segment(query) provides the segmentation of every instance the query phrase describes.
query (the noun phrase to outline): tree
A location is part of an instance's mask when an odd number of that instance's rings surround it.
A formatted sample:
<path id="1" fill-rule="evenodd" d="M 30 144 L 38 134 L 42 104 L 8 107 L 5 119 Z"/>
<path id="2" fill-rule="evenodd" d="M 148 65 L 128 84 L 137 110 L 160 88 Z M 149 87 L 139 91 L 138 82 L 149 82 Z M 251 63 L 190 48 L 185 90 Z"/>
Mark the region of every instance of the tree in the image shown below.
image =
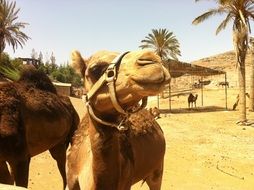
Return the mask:
<path id="1" fill-rule="evenodd" d="M 55 70 L 57 69 L 56 60 L 55 56 L 54 55 L 52 51 L 50 58 L 50 73 L 51 73 Z"/>
<path id="2" fill-rule="evenodd" d="M 50 58 L 51 64 L 55 65 L 54 64 L 56 63 L 56 59 L 52 51 Z"/>
<path id="3" fill-rule="evenodd" d="M 62 65 L 55 70 L 50 74 L 52 78 L 60 82 L 67 83 L 71 83 L 73 86 L 78 87 L 82 86 L 81 79 L 80 75 L 77 74 L 72 67 L 67 64 L 68 65 Z"/>
<path id="4" fill-rule="evenodd" d="M 20 10 L 16 8 L 16 2 L 10 2 L 6 0 L 0 0 L 0 53 L 1 55 L 6 46 L 6 43 L 12 46 L 14 53 L 16 48 L 20 45 L 22 47 L 29 38 L 26 34 L 21 31 L 27 24 L 28 23 L 20 22 L 15 22 L 18 18 L 18 14 Z"/>
<path id="5" fill-rule="evenodd" d="M 38 57 L 38 53 L 36 52 L 34 48 L 33 47 L 31 54 L 31 58 L 33 59 L 37 59 Z"/>
<path id="6" fill-rule="evenodd" d="M 141 41 L 142 45 L 139 46 L 143 49 L 146 48 L 153 49 L 155 53 L 165 60 L 169 58 L 170 57 L 176 60 L 177 60 L 177 56 L 181 56 L 181 54 L 178 40 L 176 38 L 173 34 L 173 32 L 170 32 L 166 29 L 152 29 L 152 33 L 149 33 L 148 36 L 146 36 L 144 40 Z"/>
<path id="7" fill-rule="evenodd" d="M 38 58 L 38 60 L 41 62 L 39 63 L 43 63 L 43 55 L 41 51 L 40 52 Z"/>
<path id="8" fill-rule="evenodd" d="M 243 124 L 247 121 L 246 114 L 246 99 L 245 95 L 246 91 L 245 63 L 245 61 L 248 45 L 248 35 L 251 30 L 250 25 L 250 19 L 254 19 L 254 11 L 253 0 L 214 0 L 219 7 L 211 9 L 194 19 L 192 23 L 196 25 L 208 19 L 212 16 L 226 14 L 225 18 L 217 28 L 216 33 L 217 34 L 222 30 L 233 20 L 233 28 L 232 26 L 233 34 L 233 43 L 235 50 L 237 66 L 238 70 L 239 92 L 239 107 L 240 115 L 238 123 Z M 197 2 L 201 0 L 196 0 Z"/>

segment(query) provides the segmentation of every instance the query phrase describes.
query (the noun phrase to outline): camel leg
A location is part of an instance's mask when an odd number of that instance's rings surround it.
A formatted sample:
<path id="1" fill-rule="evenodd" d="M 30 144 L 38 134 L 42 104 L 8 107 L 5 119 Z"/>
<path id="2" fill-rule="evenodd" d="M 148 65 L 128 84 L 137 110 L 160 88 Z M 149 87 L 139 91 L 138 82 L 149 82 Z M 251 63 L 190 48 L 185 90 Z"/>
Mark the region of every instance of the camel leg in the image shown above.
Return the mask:
<path id="1" fill-rule="evenodd" d="M 12 175 L 10 173 L 6 162 L 4 161 L 2 162 L 0 162 L 0 183 L 12 185 L 14 184 L 14 180 Z"/>
<path id="2" fill-rule="evenodd" d="M 10 166 L 12 170 L 12 172 L 14 176 L 15 185 L 17 186 L 26 187 L 28 186 L 29 167 L 30 162 L 30 158 L 25 159 L 27 160 L 22 160 L 14 162 L 10 162 Z"/>
<path id="3" fill-rule="evenodd" d="M 146 181 L 147 185 L 149 186 L 149 190 L 160 190 L 161 188 L 162 179 L 163 173 L 163 164 L 162 167 L 152 172 L 151 175 L 148 176 L 145 181 Z"/>
<path id="4" fill-rule="evenodd" d="M 63 180 L 63 189 L 65 189 L 67 183 L 66 176 L 66 145 L 64 144 L 59 144 L 49 150 L 52 157 L 56 160 L 58 168 Z"/>
<path id="5" fill-rule="evenodd" d="M 234 104 L 233 106 L 233 110 L 235 110 L 238 105 L 239 101 L 239 97 Z"/>

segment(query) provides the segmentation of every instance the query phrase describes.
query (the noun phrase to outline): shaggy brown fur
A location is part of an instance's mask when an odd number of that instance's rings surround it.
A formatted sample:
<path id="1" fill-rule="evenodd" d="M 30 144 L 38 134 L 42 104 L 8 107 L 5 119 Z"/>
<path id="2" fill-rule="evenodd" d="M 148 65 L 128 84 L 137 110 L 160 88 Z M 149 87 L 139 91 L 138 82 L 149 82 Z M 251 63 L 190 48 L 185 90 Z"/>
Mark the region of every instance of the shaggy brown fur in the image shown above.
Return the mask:
<path id="1" fill-rule="evenodd" d="M 23 72 L 18 82 L 10 82 L 0 85 L 0 162 L 8 162 L 12 169 L 16 185 L 27 187 L 28 179 L 28 172 L 30 157 L 38 154 L 44 151 L 49 150 L 52 156 L 57 162 L 59 170 L 63 178 L 64 187 L 66 184 L 65 167 L 66 153 L 66 149 L 79 122 L 79 118 L 77 113 L 70 101 L 68 97 L 57 95 L 55 88 L 47 76 L 43 73 L 31 67 L 27 67 Z M 2 174 L 0 170 L 0 179 Z"/>
<path id="2" fill-rule="evenodd" d="M 17 92 L 14 84 L 10 83 L 7 83 L 0 85 L 0 137 L 8 136 L 17 134 L 19 118 L 19 110 L 20 100 L 20 96 Z"/>
<path id="3" fill-rule="evenodd" d="M 45 73 L 41 71 L 30 65 L 28 65 L 24 67 L 21 73 L 20 79 L 19 79 L 18 83 L 29 85 L 34 87 L 34 88 L 49 92 L 56 94 L 57 94 L 56 88 L 54 86 L 48 77 Z"/>
<path id="4" fill-rule="evenodd" d="M 100 126 L 97 130 L 102 130 L 103 139 L 97 138 L 93 140 L 93 144 L 95 149 L 92 151 L 97 152 L 103 151 L 107 152 L 109 148 L 110 149 L 114 147 L 112 139 L 115 135 L 120 147 L 120 157 L 127 166 L 120 166 L 124 168 L 127 167 L 135 168 L 135 155 L 133 149 L 133 140 L 141 143 L 140 151 L 147 151 L 149 152 L 149 138 L 154 137 L 155 143 L 163 136 L 163 132 L 158 124 L 155 120 L 153 115 L 147 110 L 143 109 L 131 115 L 126 124 L 128 126 L 128 130 L 126 132 L 122 133 L 118 131 L 114 128 L 109 128 L 104 126 Z M 69 189 L 76 190 L 82 189 L 79 185 L 78 177 L 80 170 L 80 165 L 85 164 L 83 160 L 84 158 L 83 153 L 91 151 L 88 147 L 87 142 L 89 138 L 89 130 L 89 115 L 85 114 L 80 124 L 73 137 L 73 146 L 70 148 L 69 153 L 67 158 L 69 162 L 67 162 L 69 170 L 71 167 L 71 172 L 67 172 L 67 176 L 69 183 Z M 148 137 L 146 146 L 148 148 L 145 150 L 142 147 L 142 143 L 144 136 Z M 161 153 L 166 150 L 163 148 L 156 150 L 158 154 L 153 156 L 159 158 Z M 101 184 L 101 189 L 109 189 L 106 186 L 107 182 Z M 155 180 L 161 177 L 163 173 L 158 173 L 158 176 L 154 176 Z M 97 169 L 100 170 L 102 169 L 100 165 L 96 165 Z M 146 178 L 144 181 L 148 180 L 150 184 L 150 179 Z M 120 179 L 115 178 L 116 181 Z M 163 139 L 164 144 L 165 146 L 165 142 Z"/>

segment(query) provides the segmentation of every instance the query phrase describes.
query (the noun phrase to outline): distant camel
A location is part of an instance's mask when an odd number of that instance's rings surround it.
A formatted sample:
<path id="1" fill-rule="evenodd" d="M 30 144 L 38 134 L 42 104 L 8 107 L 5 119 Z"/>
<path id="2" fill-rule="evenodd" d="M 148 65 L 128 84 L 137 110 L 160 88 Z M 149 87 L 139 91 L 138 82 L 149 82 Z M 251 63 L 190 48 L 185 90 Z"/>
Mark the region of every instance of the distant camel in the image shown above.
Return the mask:
<path id="1" fill-rule="evenodd" d="M 229 82 L 219 82 L 218 85 L 224 87 L 222 86 L 229 87 Z"/>
<path id="2" fill-rule="evenodd" d="M 193 109 L 193 102 L 195 106 L 196 108 L 196 101 L 198 97 L 198 94 L 197 94 L 194 96 L 191 92 L 188 97 L 188 105 L 189 109 L 191 106 Z"/>
<path id="3" fill-rule="evenodd" d="M 66 174 L 65 170 L 66 154 L 66 150 L 71 140 L 72 136 L 78 125 L 79 121 L 79 117 L 69 98 L 64 96 L 58 95 L 55 88 L 47 75 L 31 66 L 28 66 L 23 72 L 19 80 L 15 82 L 7 82 L 0 85 L 0 183 L 11 184 L 14 182 L 18 186 L 27 187 L 28 183 L 29 167 L 30 161 L 32 157 L 48 150 L 57 163 L 57 165 L 63 180 L 63 186 L 66 187 Z M 7 161 L 11 169 L 11 174 L 9 174 L 7 167 Z"/>
<path id="4" fill-rule="evenodd" d="M 238 105 L 239 101 L 239 93 L 236 98 L 236 101 L 233 105 L 233 109 L 231 110 L 235 110 Z M 245 93 L 246 97 L 250 98 L 248 97 L 250 97 L 248 93 Z"/>
<path id="5" fill-rule="evenodd" d="M 198 82 L 196 82 L 191 86 L 194 88 L 201 88 L 202 86 L 209 85 L 211 82 L 211 80 L 207 80 L 201 81 L 203 80 L 198 80 Z"/>

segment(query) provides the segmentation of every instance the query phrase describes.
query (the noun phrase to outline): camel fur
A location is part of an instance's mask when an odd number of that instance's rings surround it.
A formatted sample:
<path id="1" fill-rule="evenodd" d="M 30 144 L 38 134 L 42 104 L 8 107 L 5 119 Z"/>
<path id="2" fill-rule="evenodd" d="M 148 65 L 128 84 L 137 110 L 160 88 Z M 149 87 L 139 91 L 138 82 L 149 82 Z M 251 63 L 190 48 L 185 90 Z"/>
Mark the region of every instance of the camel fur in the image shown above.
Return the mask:
<path id="1" fill-rule="evenodd" d="M 127 130 L 121 131 L 114 127 L 106 125 L 97 121 L 91 116 L 90 112 L 86 112 L 74 136 L 73 146 L 70 149 L 67 160 L 67 181 L 69 190 L 130 190 L 132 185 L 138 181 L 142 180 L 148 184 L 150 190 L 160 190 L 163 172 L 163 163 L 165 151 L 165 141 L 163 132 L 159 125 L 155 120 L 153 115 L 147 109 L 142 109 L 139 111 L 131 114 L 124 123 Z M 119 103 L 123 109 L 130 110 L 139 107 L 138 103 L 141 99 L 150 95 L 155 95 L 161 92 L 170 79 L 168 71 L 163 67 L 161 59 L 157 55 L 150 51 L 135 51 L 127 53 L 122 59 L 117 69 L 117 78 L 115 82 L 116 95 Z M 84 83 L 87 93 L 104 73 L 108 66 L 119 53 L 107 51 L 99 51 L 88 59 L 84 59 L 79 52 L 75 51 L 72 55 L 72 61 L 74 65 L 81 73 L 84 78 Z M 103 84 L 89 101 L 96 115 L 107 122 L 118 123 L 123 116 L 117 111 L 111 101 L 108 90 L 107 84 Z"/>

